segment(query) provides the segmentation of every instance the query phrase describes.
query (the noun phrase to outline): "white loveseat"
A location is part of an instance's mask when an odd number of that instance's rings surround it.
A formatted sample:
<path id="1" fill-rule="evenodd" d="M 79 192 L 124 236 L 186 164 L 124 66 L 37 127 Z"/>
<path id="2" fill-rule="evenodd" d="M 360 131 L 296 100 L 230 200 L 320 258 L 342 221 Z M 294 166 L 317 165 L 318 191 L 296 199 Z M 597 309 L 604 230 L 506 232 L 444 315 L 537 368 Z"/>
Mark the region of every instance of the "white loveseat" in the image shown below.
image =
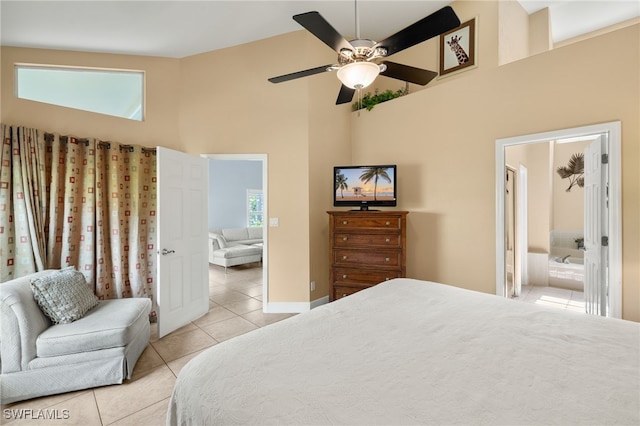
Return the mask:
<path id="1" fill-rule="evenodd" d="M 246 228 L 230 228 L 210 230 L 209 235 L 209 262 L 219 266 L 225 267 L 225 273 L 227 267 L 261 261 L 263 252 L 263 231 L 262 227 L 248 227 Z"/>

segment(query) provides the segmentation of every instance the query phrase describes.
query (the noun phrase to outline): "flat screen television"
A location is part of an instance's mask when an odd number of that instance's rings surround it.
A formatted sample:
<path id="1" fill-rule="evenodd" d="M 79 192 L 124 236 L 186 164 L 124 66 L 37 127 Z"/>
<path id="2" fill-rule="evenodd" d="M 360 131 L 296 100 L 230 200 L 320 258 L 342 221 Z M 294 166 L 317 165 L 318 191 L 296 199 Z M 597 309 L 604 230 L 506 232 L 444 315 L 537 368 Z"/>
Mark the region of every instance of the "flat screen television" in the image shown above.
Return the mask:
<path id="1" fill-rule="evenodd" d="M 360 165 L 358 166 L 334 166 L 334 190 L 333 203 L 334 207 L 358 207 L 362 210 L 367 210 L 371 207 L 381 206 L 392 207 L 397 205 L 397 165 Z"/>

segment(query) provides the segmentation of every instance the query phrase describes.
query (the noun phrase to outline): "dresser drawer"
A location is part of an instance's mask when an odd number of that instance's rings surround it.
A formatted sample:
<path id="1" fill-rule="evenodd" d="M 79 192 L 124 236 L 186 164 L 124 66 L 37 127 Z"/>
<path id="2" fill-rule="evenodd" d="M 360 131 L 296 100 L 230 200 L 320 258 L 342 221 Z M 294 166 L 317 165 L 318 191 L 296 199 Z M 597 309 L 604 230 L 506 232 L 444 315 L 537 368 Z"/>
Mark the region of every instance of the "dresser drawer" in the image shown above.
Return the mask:
<path id="1" fill-rule="evenodd" d="M 363 249 L 342 249 L 338 248 L 333 250 L 333 261 L 334 265 L 342 265 L 346 266 L 353 265 L 365 265 L 372 268 L 383 267 L 387 267 L 391 268 L 396 267 L 400 267 L 402 263 L 402 252 L 398 250 L 377 250 L 375 251 Z"/>
<path id="2" fill-rule="evenodd" d="M 362 233 L 358 234 L 356 233 L 336 233 L 334 236 L 334 247 L 352 247 L 356 246 L 367 247 L 387 247 L 400 248 L 402 244 L 401 234 L 397 233 L 370 234 Z"/>
<path id="3" fill-rule="evenodd" d="M 398 278 L 402 276 L 401 272 L 398 270 L 392 270 L 386 271 L 382 270 L 372 270 L 348 268 L 335 268 L 333 279 L 334 285 L 339 285 L 343 283 L 357 284 L 358 283 L 377 284 L 394 278 Z"/>
<path id="4" fill-rule="evenodd" d="M 346 217 L 344 216 L 335 218 L 335 230 L 350 229 L 373 228 L 386 229 L 394 229 L 398 230 L 401 229 L 402 219 L 401 217 L 376 217 L 373 214 L 372 217 Z"/>
<path id="5" fill-rule="evenodd" d="M 352 287 L 334 286 L 333 289 L 333 299 L 331 300 L 336 300 L 347 296 L 351 294 L 353 294 L 364 289 L 369 288 L 367 287 Z"/>

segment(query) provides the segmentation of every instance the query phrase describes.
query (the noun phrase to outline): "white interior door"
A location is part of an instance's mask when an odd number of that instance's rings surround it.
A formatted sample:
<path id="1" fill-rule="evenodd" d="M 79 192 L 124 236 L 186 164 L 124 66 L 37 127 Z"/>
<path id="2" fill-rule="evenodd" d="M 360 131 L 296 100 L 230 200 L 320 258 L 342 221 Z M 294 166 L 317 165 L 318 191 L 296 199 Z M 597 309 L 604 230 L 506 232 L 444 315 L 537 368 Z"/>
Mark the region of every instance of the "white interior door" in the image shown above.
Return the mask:
<path id="1" fill-rule="evenodd" d="M 520 280 L 516 290 L 519 297 L 521 294 L 521 286 L 529 284 L 528 279 L 529 274 L 528 267 L 528 206 L 528 168 L 520 163 L 518 171 L 518 189 L 517 193 L 518 197 L 517 201 L 518 223 L 517 235 L 518 237 L 518 245 L 520 253 Z"/>
<path id="2" fill-rule="evenodd" d="M 607 176 L 606 164 L 603 164 L 603 156 L 606 152 L 606 139 L 602 134 L 584 150 L 584 238 L 585 251 L 584 260 L 584 288 L 585 306 L 587 313 L 598 315 L 607 316 L 608 297 L 607 266 L 607 244 L 603 239 L 607 234 Z"/>
<path id="3" fill-rule="evenodd" d="M 520 296 L 519 254 L 517 228 L 517 210 L 516 205 L 517 195 L 517 182 L 515 170 L 510 167 L 506 167 L 505 172 L 505 245 L 506 249 L 505 266 L 505 295 L 510 298 Z"/>
<path id="4" fill-rule="evenodd" d="M 159 338 L 185 325 L 208 312 L 209 304 L 208 265 L 208 246 L 207 204 L 208 196 L 208 165 L 206 159 L 163 148 L 157 147 L 158 201 L 158 278 L 157 282 L 158 330 Z"/>

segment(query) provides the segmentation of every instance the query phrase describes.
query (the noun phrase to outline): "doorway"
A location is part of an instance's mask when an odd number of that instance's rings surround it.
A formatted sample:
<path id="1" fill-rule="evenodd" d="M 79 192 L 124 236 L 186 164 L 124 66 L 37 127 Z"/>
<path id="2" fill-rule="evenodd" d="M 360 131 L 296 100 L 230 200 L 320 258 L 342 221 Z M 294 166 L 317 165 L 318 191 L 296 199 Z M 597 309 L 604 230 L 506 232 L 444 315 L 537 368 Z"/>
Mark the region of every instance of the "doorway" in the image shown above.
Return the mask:
<path id="1" fill-rule="evenodd" d="M 267 214 L 268 210 L 268 159 L 267 154 L 202 154 L 201 156 L 209 160 L 222 161 L 247 161 L 256 162 L 261 168 L 261 176 L 262 188 L 251 188 L 262 190 L 263 223 L 262 228 L 263 233 L 262 266 L 262 309 L 264 313 L 268 311 L 268 244 Z M 233 181 L 234 177 L 228 176 L 229 181 Z"/>
<path id="2" fill-rule="evenodd" d="M 507 182 L 505 178 L 506 162 L 505 151 L 507 147 L 575 138 L 584 138 L 595 135 L 604 135 L 608 142 L 608 187 L 603 190 L 599 196 L 600 203 L 607 205 L 606 222 L 602 228 L 609 230 L 606 236 L 607 241 L 606 254 L 601 260 L 604 279 L 598 285 L 608 285 L 597 290 L 606 297 L 605 307 L 598 314 L 621 318 L 622 281 L 621 244 L 621 194 L 620 121 L 601 124 L 520 136 L 496 140 L 496 295 L 507 296 L 507 252 L 508 248 L 507 237 L 509 219 L 506 208 L 509 201 L 506 196 Z"/>

